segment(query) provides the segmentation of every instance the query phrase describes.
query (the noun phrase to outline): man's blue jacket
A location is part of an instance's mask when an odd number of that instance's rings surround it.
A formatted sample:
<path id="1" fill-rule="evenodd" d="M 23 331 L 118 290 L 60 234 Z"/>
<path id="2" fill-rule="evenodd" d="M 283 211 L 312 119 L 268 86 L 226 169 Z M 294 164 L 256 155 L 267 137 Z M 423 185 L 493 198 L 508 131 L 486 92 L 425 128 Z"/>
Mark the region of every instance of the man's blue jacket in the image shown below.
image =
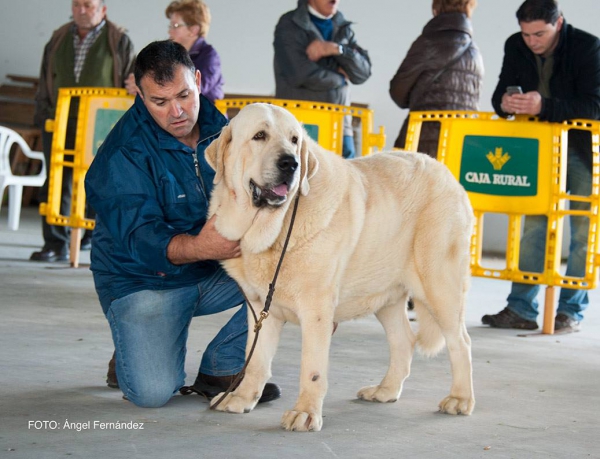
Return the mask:
<path id="1" fill-rule="evenodd" d="M 96 288 L 105 313 L 112 301 L 138 291 L 170 289 L 197 284 L 203 276 L 214 273 L 219 267 L 217 262 L 211 261 L 174 265 L 167 258 L 167 247 L 173 237 L 179 234 L 198 234 L 206 221 L 210 195 L 213 186 L 214 170 L 206 163 L 204 154 L 206 147 L 217 137 L 227 120 L 207 99 L 201 96 L 201 107 L 198 121 L 200 128 L 200 140 L 195 151 L 179 141 L 156 124 L 138 95 L 134 104 L 117 123 L 100 148 L 86 175 L 85 186 L 88 202 L 97 213 L 90 262 Z M 200 175 L 196 175 L 194 152 L 199 160 Z"/>

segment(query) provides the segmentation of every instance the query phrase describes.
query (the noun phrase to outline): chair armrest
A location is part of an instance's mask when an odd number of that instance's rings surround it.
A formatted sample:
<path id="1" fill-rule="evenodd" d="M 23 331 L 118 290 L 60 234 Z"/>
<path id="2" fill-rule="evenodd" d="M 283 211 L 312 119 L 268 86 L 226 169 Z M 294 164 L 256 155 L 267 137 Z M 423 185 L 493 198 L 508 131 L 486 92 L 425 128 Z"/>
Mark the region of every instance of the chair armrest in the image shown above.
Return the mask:
<path id="1" fill-rule="evenodd" d="M 36 159 L 42 161 L 44 161 L 44 156 L 43 152 L 37 151 L 23 151 L 24 155 L 32 159 Z"/>

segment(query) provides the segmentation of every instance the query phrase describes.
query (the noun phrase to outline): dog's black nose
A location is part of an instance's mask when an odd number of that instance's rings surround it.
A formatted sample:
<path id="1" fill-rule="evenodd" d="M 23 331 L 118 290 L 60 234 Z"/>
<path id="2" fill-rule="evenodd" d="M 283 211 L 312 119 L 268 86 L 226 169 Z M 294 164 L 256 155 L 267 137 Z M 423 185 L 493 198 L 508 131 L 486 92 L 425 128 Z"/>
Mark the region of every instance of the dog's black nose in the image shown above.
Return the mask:
<path id="1" fill-rule="evenodd" d="M 277 166 L 281 172 L 292 172 L 296 170 L 298 166 L 298 164 L 294 156 L 288 154 L 284 154 L 279 157 L 277 164 Z"/>

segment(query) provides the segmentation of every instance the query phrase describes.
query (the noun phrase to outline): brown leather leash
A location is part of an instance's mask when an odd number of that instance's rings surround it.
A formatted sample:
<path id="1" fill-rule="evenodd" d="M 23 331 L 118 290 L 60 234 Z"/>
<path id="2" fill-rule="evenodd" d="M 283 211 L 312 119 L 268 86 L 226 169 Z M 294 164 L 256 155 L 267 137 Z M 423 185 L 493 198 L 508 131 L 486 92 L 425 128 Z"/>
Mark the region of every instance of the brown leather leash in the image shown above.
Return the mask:
<path id="1" fill-rule="evenodd" d="M 242 290 L 243 296 L 253 315 L 255 323 L 254 327 L 255 337 L 245 363 L 242 369 L 226 391 L 214 404 L 209 407 L 213 411 L 223 401 L 225 397 L 235 389 L 241 381 L 245 374 L 246 369 L 254 352 L 260 331 L 262 327 L 262 323 L 268 316 L 278 276 L 287 248 L 295 221 L 300 195 L 299 191 L 296 197 L 288 231 L 274 275 L 272 282 L 269 285 L 269 290 L 266 298 L 264 307 L 260 314 L 260 318 L 258 318 L 251 304 Z"/>

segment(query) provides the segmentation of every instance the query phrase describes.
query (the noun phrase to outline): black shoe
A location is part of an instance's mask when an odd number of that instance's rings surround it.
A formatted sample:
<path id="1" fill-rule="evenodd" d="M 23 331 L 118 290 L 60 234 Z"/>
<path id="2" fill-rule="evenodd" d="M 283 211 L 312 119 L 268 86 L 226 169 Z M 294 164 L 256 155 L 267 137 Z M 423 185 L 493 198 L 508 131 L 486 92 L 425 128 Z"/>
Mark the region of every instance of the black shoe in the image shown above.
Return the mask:
<path id="1" fill-rule="evenodd" d="M 203 396 L 210 400 L 219 394 L 226 391 L 237 376 L 238 374 L 234 375 L 218 377 L 199 373 L 193 386 L 183 386 L 180 390 L 180 394 L 187 395 L 193 392 Z M 275 383 L 266 383 L 258 403 L 263 403 L 272 401 L 281 398 L 281 389 Z M 232 390 L 235 389 L 236 385 Z"/>
<path id="2" fill-rule="evenodd" d="M 580 322 L 562 313 L 558 313 L 555 318 L 555 323 L 554 327 L 555 331 L 560 331 L 565 333 L 576 332 L 580 331 Z"/>
<path id="3" fill-rule="evenodd" d="M 42 249 L 41 251 L 33 252 L 30 257 L 30 261 L 54 262 L 59 261 L 69 261 L 69 252 L 65 251 L 57 252 L 51 249 Z"/>
<path id="4" fill-rule="evenodd" d="M 86 234 L 82 239 L 80 245 L 80 250 L 85 251 L 91 250 L 92 244 L 92 237 Z"/>
<path id="5" fill-rule="evenodd" d="M 537 322 L 525 319 L 512 311 L 507 307 L 506 307 L 496 315 L 484 315 L 481 322 L 485 325 L 489 325 L 493 328 L 508 328 L 519 329 L 534 330 L 538 328 Z"/>
<path id="6" fill-rule="evenodd" d="M 106 381 L 107 385 L 112 388 L 119 389 L 118 378 L 117 380 L 116 369 L 116 360 L 115 353 L 113 353 L 113 355 L 109 363 L 108 367 L 108 371 Z"/>

